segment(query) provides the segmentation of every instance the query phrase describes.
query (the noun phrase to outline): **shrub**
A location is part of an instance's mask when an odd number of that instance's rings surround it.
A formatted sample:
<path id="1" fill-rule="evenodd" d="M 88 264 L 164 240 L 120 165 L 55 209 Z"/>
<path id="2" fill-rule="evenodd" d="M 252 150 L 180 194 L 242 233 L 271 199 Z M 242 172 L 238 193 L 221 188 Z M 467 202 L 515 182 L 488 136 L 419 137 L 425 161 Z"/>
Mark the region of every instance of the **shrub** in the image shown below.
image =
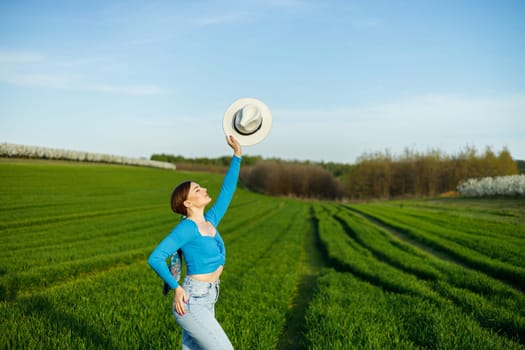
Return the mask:
<path id="1" fill-rule="evenodd" d="M 244 167 L 241 171 L 241 180 L 244 185 L 251 190 L 269 195 L 278 196 L 280 195 L 304 198 L 337 199 L 342 198 L 343 194 L 341 184 L 330 172 L 318 165 L 311 165 L 295 163 L 288 163 L 277 161 L 262 161 L 251 167 Z"/>
<path id="2" fill-rule="evenodd" d="M 525 196 L 525 175 L 512 175 L 510 176 L 484 177 L 485 178 L 470 178 L 460 183 L 457 188 L 458 192 L 465 197 L 479 197 L 498 196 L 521 197 Z"/>

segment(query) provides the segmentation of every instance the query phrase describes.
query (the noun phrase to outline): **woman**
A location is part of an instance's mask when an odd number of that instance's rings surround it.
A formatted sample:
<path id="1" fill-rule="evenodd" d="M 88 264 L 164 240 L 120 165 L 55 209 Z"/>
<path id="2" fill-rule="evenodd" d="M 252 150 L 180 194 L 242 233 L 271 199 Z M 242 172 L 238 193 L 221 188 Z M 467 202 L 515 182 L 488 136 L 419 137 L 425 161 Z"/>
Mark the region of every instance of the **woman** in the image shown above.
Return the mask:
<path id="1" fill-rule="evenodd" d="M 173 313 L 177 322 L 183 330 L 182 337 L 182 349 L 233 349 L 231 342 L 214 316 L 214 307 L 219 294 L 219 278 L 223 270 L 225 259 L 225 245 L 216 227 L 226 212 L 236 188 L 241 162 L 241 147 L 239 143 L 233 136 L 229 136 L 226 140 L 234 152 L 229 168 L 223 182 L 218 198 L 212 208 L 205 212 L 205 208 L 211 201 L 206 189 L 191 181 L 186 181 L 178 185 L 173 192 L 171 198 L 171 207 L 174 212 L 183 215 L 183 219 L 149 256 L 148 263 L 170 288 L 174 289 Z M 182 286 L 173 276 L 166 263 L 166 259 L 181 248 L 186 264 L 187 272 Z"/>

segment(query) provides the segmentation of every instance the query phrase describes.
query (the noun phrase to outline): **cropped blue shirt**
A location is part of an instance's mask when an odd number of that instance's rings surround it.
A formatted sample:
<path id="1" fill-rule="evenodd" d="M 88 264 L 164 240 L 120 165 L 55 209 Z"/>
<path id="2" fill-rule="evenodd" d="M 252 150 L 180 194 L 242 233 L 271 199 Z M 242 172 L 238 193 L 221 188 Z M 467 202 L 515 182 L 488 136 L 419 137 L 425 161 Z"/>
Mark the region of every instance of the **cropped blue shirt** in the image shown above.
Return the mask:
<path id="1" fill-rule="evenodd" d="M 149 257 L 148 263 L 159 276 L 173 289 L 178 287 L 178 282 L 172 275 L 166 262 L 167 258 L 180 248 L 183 253 L 186 265 L 188 275 L 197 274 L 204 274 L 216 271 L 219 266 L 224 265 L 226 253 L 225 246 L 222 238 L 217 228 L 215 236 L 204 236 L 199 232 L 197 224 L 193 221 L 189 219 L 183 219 L 171 232 L 156 248 Z M 205 214 L 205 219 L 211 223 L 216 228 L 224 215 L 230 203 L 236 188 L 237 184 L 241 161 L 241 157 L 233 156 L 228 170 L 226 174 L 219 194 L 215 203 Z"/>

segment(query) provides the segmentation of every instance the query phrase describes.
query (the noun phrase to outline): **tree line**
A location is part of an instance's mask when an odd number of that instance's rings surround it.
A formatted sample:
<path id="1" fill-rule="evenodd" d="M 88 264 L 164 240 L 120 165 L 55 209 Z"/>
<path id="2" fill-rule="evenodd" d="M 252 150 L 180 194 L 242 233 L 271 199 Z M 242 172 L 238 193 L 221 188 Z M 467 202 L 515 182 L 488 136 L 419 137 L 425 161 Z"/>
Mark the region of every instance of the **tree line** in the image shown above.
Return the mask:
<path id="1" fill-rule="evenodd" d="M 460 181 L 470 178 L 493 176 L 513 175 L 518 174 L 517 163 L 513 160 L 509 151 L 505 148 L 496 154 L 489 146 L 481 155 L 474 147 L 467 147 L 456 155 L 448 155 L 439 150 L 431 150 L 425 153 L 416 152 L 407 149 L 402 156 L 393 156 L 390 152 L 367 154 L 360 157 L 355 165 L 351 167 L 349 172 L 344 180 L 344 190 L 348 197 L 355 199 L 382 198 L 389 198 L 405 196 L 433 196 L 450 191 L 455 191 Z"/>
<path id="2" fill-rule="evenodd" d="M 186 158 L 181 155 L 173 155 L 163 153 L 159 154 L 154 154 L 149 158 L 152 160 L 176 164 L 178 170 L 189 171 L 202 171 L 224 173 L 231 160 L 231 156 L 224 156 L 216 158 L 208 158 L 204 157 L 192 158 Z M 255 156 L 243 155 L 243 165 L 251 166 L 264 159 L 260 156 Z"/>
<path id="3" fill-rule="evenodd" d="M 493 176 L 515 175 L 519 173 L 523 162 L 513 160 L 507 147 L 496 153 L 489 146 L 480 154 L 475 147 L 469 146 L 455 155 L 448 155 L 438 149 L 430 150 L 424 153 L 406 149 L 402 155 L 393 155 L 389 151 L 363 154 L 354 164 L 304 162 L 273 159 L 266 160 L 259 156 L 243 156 L 243 165 L 240 176 L 240 184 L 253 191 L 275 196 L 291 196 L 303 198 L 334 199 L 346 198 L 351 199 L 391 198 L 412 196 L 416 197 L 433 196 L 450 191 L 455 191 L 460 181 L 470 178 Z M 205 158 L 187 159 L 181 156 L 162 155 L 153 155 L 151 159 L 176 163 L 178 169 L 224 172 L 232 157 L 228 156 L 213 159 Z"/>

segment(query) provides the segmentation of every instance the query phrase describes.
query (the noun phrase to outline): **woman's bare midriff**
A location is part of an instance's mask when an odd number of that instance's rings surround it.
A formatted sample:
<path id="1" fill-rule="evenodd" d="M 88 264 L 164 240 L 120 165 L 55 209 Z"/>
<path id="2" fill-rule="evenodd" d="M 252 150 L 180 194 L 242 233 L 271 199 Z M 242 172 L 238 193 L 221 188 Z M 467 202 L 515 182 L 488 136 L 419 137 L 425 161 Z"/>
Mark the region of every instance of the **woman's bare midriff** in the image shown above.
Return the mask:
<path id="1" fill-rule="evenodd" d="M 213 283 L 218 280 L 219 280 L 221 274 L 223 270 L 223 265 L 220 265 L 215 271 L 210 273 L 204 274 L 198 274 L 188 275 L 188 277 L 201 282 L 212 283 Z"/>

